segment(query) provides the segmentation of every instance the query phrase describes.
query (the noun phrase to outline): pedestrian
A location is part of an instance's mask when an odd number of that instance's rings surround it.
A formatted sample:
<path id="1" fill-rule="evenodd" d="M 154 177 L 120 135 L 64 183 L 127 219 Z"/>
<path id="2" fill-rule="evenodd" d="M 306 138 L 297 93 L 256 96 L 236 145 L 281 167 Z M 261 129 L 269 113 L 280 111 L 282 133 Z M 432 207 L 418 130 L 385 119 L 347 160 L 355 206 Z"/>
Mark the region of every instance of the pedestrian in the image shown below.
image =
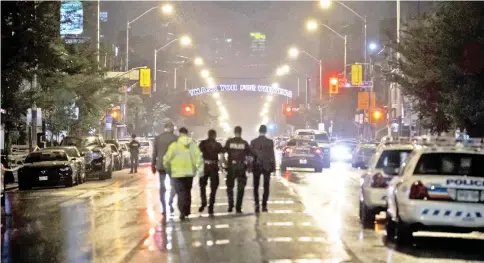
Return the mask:
<path id="1" fill-rule="evenodd" d="M 259 204 L 259 188 L 261 174 L 263 177 L 263 186 L 262 209 L 263 212 L 268 212 L 267 203 L 269 197 L 270 179 L 271 173 L 275 171 L 275 162 L 274 141 L 266 137 L 267 129 L 266 125 L 261 125 L 259 129 L 260 136 L 257 138 L 251 141 L 250 146 L 253 157 L 254 158 L 252 172 L 253 170 L 253 187 L 255 208 L 255 212 L 258 213 L 260 212 Z"/>
<path id="2" fill-rule="evenodd" d="M 183 221 L 190 215 L 191 199 L 191 191 L 193 178 L 197 173 L 198 169 L 202 167 L 203 160 L 198 145 L 196 145 L 188 135 L 188 130 L 182 126 L 179 131 L 179 135 L 178 140 L 170 144 L 166 153 L 163 158 L 163 165 L 171 175 L 176 193 L 178 196 L 178 208 L 180 212 L 180 220 Z"/>
<path id="3" fill-rule="evenodd" d="M 237 198 L 235 207 L 237 213 L 242 213 L 242 204 L 244 193 L 245 188 L 247 181 L 247 174 L 246 176 L 247 165 L 246 161 L 250 155 L 250 147 L 247 141 L 246 141 L 241 138 L 242 128 L 238 125 L 234 130 L 235 137 L 228 139 L 224 148 L 224 150 L 228 155 L 228 161 L 227 168 L 228 172 L 226 181 L 228 201 L 229 203 L 228 212 L 232 212 L 234 206 L 233 189 L 236 180 L 237 182 Z"/>
<path id="4" fill-rule="evenodd" d="M 207 205 L 206 188 L 209 178 L 210 180 L 210 194 L 208 210 L 209 215 L 213 217 L 214 209 L 214 205 L 217 189 L 219 185 L 219 174 L 218 176 L 219 168 L 219 154 L 223 153 L 223 147 L 220 143 L 216 141 L 216 131 L 212 129 L 208 131 L 208 137 L 206 140 L 202 140 L 199 145 L 199 148 L 202 154 L 204 161 L 204 171 L 203 175 L 199 180 L 200 191 L 201 201 L 201 207 L 199 208 L 199 212 L 202 213 Z"/>
<path id="5" fill-rule="evenodd" d="M 154 143 L 154 147 L 152 155 L 152 170 L 153 174 L 159 173 L 160 191 L 160 201 L 162 205 L 162 221 L 166 221 L 167 208 L 166 201 L 166 189 L 165 182 L 167 175 L 170 177 L 170 175 L 167 171 L 163 165 L 163 158 L 167 151 L 170 144 L 176 141 L 178 138 L 174 133 L 174 126 L 172 122 L 167 122 L 164 126 L 164 132 L 159 135 L 155 137 Z M 169 203 L 170 213 L 174 213 L 173 202 L 174 198 L 176 194 L 173 184 L 173 180 L 169 178 L 171 187 L 169 199 Z"/>
<path id="6" fill-rule="evenodd" d="M 136 135 L 134 134 L 133 133 L 131 142 L 129 143 L 130 157 L 130 174 L 134 173 L 138 173 L 137 172 L 139 157 L 139 152 L 140 144 L 136 139 Z"/>

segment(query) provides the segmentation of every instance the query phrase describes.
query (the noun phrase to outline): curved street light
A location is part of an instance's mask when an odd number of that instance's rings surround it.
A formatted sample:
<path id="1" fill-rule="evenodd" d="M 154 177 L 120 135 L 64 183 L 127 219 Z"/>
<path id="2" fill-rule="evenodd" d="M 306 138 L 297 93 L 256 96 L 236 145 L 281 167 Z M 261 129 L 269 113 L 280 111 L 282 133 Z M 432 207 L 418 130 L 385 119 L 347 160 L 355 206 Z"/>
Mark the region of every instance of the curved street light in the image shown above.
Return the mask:
<path id="1" fill-rule="evenodd" d="M 129 67 L 129 33 L 130 25 L 150 12 L 155 9 L 160 8 L 160 5 L 156 5 L 147 10 L 137 17 L 132 20 L 128 20 L 126 26 L 126 41 L 125 70 L 127 71 Z M 161 5 L 161 7 L 162 13 L 166 15 L 172 15 L 174 11 L 174 7 L 170 4 L 169 3 Z"/>

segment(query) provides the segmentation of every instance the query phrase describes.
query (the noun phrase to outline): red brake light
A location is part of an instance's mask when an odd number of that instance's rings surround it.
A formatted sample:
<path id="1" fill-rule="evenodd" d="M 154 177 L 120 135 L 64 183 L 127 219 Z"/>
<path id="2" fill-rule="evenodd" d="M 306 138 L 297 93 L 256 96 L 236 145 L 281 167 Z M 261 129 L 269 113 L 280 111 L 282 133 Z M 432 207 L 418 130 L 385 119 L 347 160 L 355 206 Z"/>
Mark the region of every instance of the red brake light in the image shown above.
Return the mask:
<path id="1" fill-rule="evenodd" d="M 317 147 L 313 147 L 313 150 L 315 154 L 320 155 L 321 153 L 321 149 Z"/>
<path id="2" fill-rule="evenodd" d="M 386 183 L 384 176 L 380 173 L 376 173 L 372 178 L 372 180 L 371 187 L 376 188 L 387 188 L 388 186 L 387 181 Z"/>
<path id="3" fill-rule="evenodd" d="M 428 191 L 424 184 L 420 181 L 417 181 L 411 185 L 410 190 L 409 198 L 412 199 L 420 200 L 424 200 L 428 198 Z"/>
<path id="4" fill-rule="evenodd" d="M 286 146 L 286 147 L 283 148 L 283 155 L 286 155 L 291 153 L 292 149 L 291 148 Z"/>

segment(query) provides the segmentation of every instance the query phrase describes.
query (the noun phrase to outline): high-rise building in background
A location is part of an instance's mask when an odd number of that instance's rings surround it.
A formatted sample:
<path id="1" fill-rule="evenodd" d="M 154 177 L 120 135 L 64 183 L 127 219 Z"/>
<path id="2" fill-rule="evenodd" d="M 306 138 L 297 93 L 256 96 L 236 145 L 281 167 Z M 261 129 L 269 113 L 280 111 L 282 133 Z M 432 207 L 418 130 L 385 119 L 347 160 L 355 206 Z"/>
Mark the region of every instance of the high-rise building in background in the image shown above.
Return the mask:
<path id="1" fill-rule="evenodd" d="M 260 32 L 250 32 L 250 57 L 265 58 L 267 55 L 266 48 L 266 36 L 264 33 Z"/>

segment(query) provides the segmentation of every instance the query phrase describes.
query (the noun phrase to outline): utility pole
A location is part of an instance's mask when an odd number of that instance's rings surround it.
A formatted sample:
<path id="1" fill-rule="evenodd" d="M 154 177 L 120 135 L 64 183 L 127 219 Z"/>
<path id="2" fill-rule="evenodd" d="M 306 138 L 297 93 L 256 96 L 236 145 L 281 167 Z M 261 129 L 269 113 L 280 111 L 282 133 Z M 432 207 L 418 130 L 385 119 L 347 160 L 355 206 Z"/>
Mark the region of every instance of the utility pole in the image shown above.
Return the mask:
<path id="1" fill-rule="evenodd" d="M 100 58 L 100 0 L 98 0 L 97 3 L 97 60 L 98 66 L 99 68 Z"/>

